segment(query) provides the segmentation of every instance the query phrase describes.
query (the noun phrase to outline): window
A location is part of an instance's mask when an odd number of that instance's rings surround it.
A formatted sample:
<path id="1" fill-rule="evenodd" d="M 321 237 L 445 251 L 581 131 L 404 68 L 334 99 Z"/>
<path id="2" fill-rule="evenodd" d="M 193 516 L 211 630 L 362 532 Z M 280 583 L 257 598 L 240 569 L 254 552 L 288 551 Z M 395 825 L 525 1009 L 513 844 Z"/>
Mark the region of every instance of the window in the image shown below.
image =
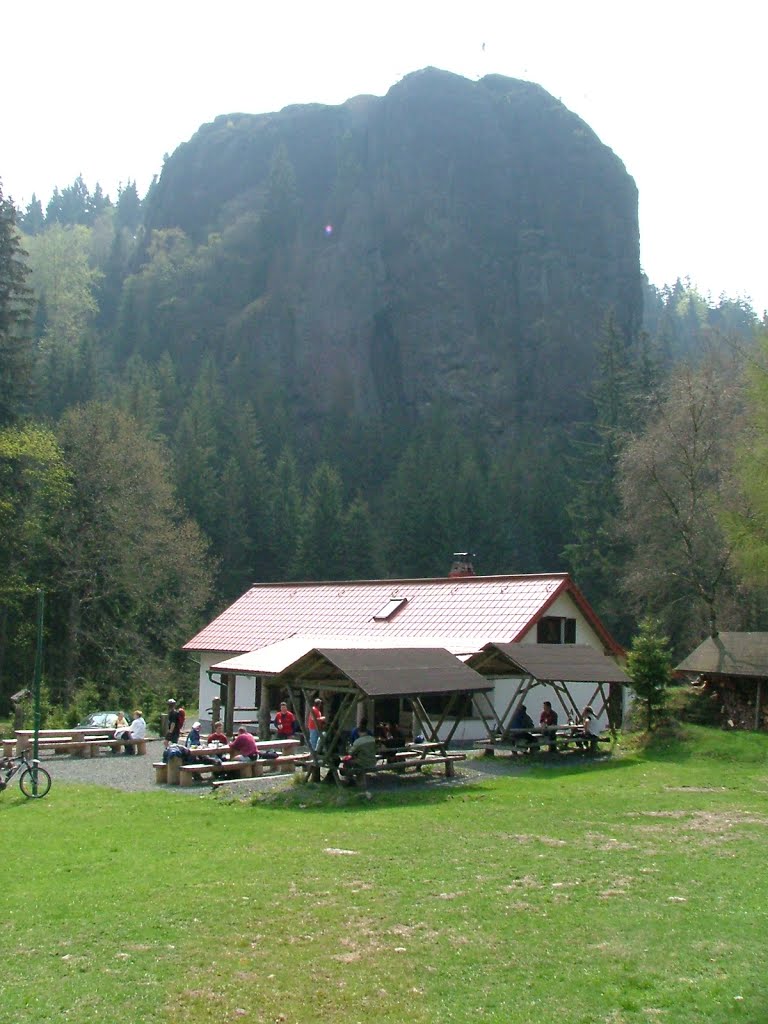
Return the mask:
<path id="1" fill-rule="evenodd" d="M 537 642 L 541 644 L 576 644 L 576 620 L 572 618 L 545 616 L 537 623 Z"/>
<path id="2" fill-rule="evenodd" d="M 372 616 L 375 621 L 386 621 L 393 617 L 407 602 L 407 598 L 401 597 L 392 597 L 382 609 Z"/>

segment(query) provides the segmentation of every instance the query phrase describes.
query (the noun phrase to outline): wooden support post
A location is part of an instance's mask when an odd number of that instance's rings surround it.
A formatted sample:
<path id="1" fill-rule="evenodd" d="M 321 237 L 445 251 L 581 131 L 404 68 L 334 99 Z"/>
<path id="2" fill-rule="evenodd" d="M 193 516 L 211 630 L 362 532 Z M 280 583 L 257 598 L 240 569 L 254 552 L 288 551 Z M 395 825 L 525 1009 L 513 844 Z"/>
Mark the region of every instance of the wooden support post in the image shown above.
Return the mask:
<path id="1" fill-rule="evenodd" d="M 270 723 L 271 717 L 270 713 L 271 693 L 271 688 L 266 677 L 259 677 L 256 684 L 259 689 L 258 736 L 263 741 L 269 740 L 270 735 Z"/>
<path id="2" fill-rule="evenodd" d="M 213 698 L 212 703 L 212 723 L 219 721 L 221 721 L 221 704 L 222 706 L 221 696 Z"/>
<path id="3" fill-rule="evenodd" d="M 760 729 L 760 713 L 762 698 L 762 680 L 758 678 L 757 683 L 756 695 L 755 714 L 755 729 L 756 731 Z"/>
<path id="4" fill-rule="evenodd" d="M 222 698 L 224 702 L 224 731 L 230 737 L 234 732 L 234 715 L 236 688 L 235 683 L 235 677 L 231 674 L 222 674 L 221 681 Z"/>

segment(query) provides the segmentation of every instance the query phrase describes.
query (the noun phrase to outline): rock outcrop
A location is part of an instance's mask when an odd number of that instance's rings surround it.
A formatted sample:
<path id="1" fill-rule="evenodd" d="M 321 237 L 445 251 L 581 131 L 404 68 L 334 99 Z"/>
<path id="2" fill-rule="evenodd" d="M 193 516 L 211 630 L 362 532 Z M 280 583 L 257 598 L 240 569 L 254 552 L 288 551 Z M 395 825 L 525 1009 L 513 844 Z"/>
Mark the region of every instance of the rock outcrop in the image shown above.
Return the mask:
<path id="1" fill-rule="evenodd" d="M 640 327 L 642 302 L 636 186 L 619 159 L 580 118 L 535 84 L 492 75 L 475 82 L 442 71 L 428 69 L 407 76 L 383 97 L 359 96 L 339 106 L 294 106 L 272 114 L 223 116 L 204 126 L 169 158 L 147 204 L 148 228 L 179 227 L 200 246 L 219 232 L 223 249 L 234 246 L 253 271 L 241 291 L 221 306 L 209 340 L 221 359 L 237 353 L 240 367 L 288 382 L 307 410 L 322 413 L 340 401 L 369 418 L 416 415 L 440 398 L 459 403 L 503 433 L 521 423 L 562 424 L 584 415 L 586 394 L 595 373 L 596 341 L 609 311 L 629 340 Z"/>

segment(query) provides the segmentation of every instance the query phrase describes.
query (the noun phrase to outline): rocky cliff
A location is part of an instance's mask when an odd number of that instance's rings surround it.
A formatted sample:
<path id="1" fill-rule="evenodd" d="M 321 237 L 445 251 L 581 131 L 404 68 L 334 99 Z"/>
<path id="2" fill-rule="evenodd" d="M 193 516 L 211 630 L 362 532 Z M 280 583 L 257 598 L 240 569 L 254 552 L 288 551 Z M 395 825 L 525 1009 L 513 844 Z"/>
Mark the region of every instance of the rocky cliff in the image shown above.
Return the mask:
<path id="1" fill-rule="evenodd" d="M 237 259 L 209 325 L 208 342 L 222 361 L 237 359 L 241 381 L 252 374 L 272 375 L 289 386 L 311 414 L 345 402 L 359 415 L 376 418 L 417 414 L 441 397 L 461 404 L 504 433 L 519 423 L 562 423 L 584 414 L 584 397 L 595 370 L 595 343 L 609 310 L 629 339 L 640 325 L 642 304 L 636 186 L 619 159 L 582 120 L 537 85 L 494 75 L 475 82 L 430 68 L 407 76 L 382 97 L 359 96 L 337 107 L 306 105 L 262 115 L 231 114 L 204 126 L 168 159 L 147 206 L 149 229 L 180 228 L 198 245 L 217 246 L 215 259 Z"/>

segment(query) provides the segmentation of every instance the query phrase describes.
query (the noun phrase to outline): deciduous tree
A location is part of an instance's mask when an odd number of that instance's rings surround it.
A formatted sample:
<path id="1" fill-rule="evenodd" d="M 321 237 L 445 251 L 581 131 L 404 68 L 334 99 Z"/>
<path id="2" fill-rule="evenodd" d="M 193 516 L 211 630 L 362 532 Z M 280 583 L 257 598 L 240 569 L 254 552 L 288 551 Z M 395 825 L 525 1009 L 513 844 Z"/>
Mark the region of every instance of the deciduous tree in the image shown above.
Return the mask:
<path id="1" fill-rule="evenodd" d="M 179 646 L 199 626 L 201 614 L 211 595 L 212 566 L 206 544 L 194 522 L 183 513 L 174 493 L 169 459 L 161 444 L 147 435 L 132 418 L 109 405 L 93 404 L 67 412 L 58 432 L 73 478 L 74 495 L 60 522 L 57 578 L 61 586 L 51 617 L 57 624 L 58 684 L 71 693 L 79 677 L 98 679 L 103 687 L 114 687 L 125 693 L 133 684 L 150 679 L 175 659 Z"/>
<path id="2" fill-rule="evenodd" d="M 698 370 L 683 366 L 671 379 L 651 409 L 647 429 L 632 439 L 618 461 L 623 524 L 633 552 L 626 565 L 624 583 L 637 611 L 662 616 L 666 627 L 680 640 L 686 628 L 691 639 L 704 628 L 715 634 L 722 612 L 728 615 L 732 628 L 738 628 L 734 601 L 738 583 L 733 574 L 733 544 L 722 528 L 722 512 L 739 499 L 732 472 L 732 452 L 742 424 L 740 386 L 732 368 L 710 363 Z"/>

